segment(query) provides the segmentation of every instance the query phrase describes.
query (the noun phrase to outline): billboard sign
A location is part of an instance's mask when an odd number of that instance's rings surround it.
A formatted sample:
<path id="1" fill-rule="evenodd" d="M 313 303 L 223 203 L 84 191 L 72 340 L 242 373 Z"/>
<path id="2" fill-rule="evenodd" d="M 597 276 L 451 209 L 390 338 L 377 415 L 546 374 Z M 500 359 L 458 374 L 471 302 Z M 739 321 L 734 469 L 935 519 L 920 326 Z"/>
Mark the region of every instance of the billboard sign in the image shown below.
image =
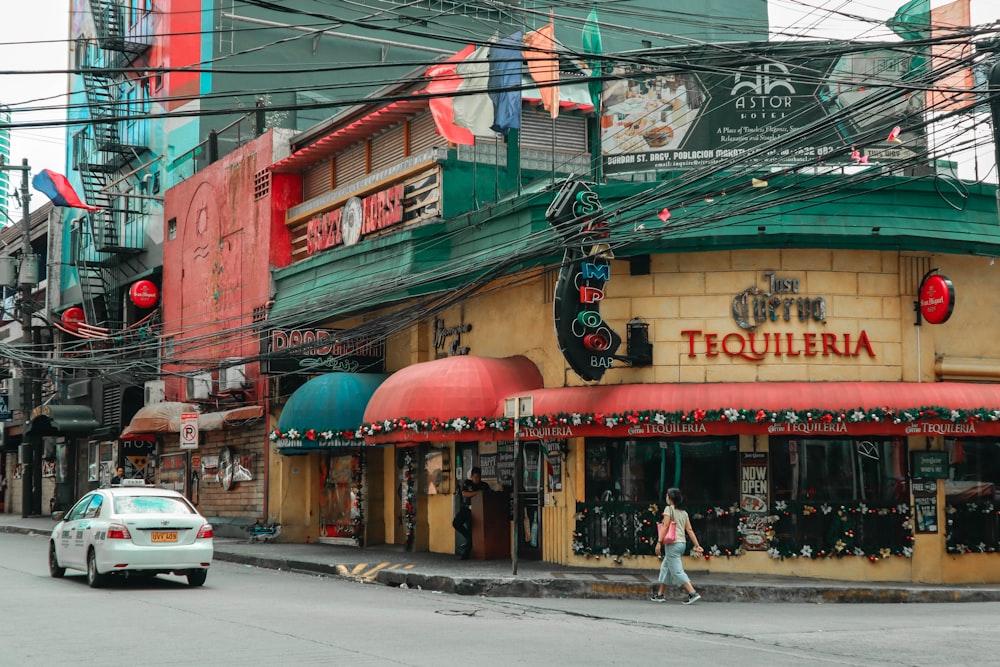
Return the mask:
<path id="1" fill-rule="evenodd" d="M 925 153 L 924 134 L 905 129 L 923 110 L 924 94 L 910 94 L 901 83 L 924 67 L 925 60 L 906 52 L 886 48 L 830 55 L 817 49 L 785 48 L 770 46 L 765 59 L 753 51 L 735 53 L 731 61 L 706 64 L 705 58 L 690 54 L 671 59 L 670 67 L 615 68 L 618 78 L 604 83 L 600 136 L 605 174 L 686 169 L 716 165 L 731 165 L 746 168 L 799 165 L 807 161 L 852 164 L 866 154 L 868 163 L 890 163 Z M 889 141 L 891 129 L 903 124 L 903 133 Z M 852 156 L 854 145 L 862 145 L 864 150 Z"/>

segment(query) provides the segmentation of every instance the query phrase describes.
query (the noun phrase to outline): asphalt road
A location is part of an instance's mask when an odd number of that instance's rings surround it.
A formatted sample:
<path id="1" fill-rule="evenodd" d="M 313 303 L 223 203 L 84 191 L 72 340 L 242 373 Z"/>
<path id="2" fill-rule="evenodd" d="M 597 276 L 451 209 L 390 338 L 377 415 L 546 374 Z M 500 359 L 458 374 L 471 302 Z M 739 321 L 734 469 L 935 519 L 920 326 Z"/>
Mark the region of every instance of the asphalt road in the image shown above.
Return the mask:
<path id="1" fill-rule="evenodd" d="M 994 642 L 1000 627 L 1000 603 L 839 605 L 730 603 L 662 604 L 631 600 L 481 598 L 381 586 L 216 562 L 203 588 L 188 588 L 182 578 L 131 579 L 100 590 L 88 588 L 81 572 L 56 581 L 47 575 L 45 537 L 0 533 L 0 584 L 4 613 L 0 628 L 0 663 L 14 665 L 309 665 L 313 664 L 384 665 L 563 665 L 718 664 L 763 665 L 1000 665 Z"/>

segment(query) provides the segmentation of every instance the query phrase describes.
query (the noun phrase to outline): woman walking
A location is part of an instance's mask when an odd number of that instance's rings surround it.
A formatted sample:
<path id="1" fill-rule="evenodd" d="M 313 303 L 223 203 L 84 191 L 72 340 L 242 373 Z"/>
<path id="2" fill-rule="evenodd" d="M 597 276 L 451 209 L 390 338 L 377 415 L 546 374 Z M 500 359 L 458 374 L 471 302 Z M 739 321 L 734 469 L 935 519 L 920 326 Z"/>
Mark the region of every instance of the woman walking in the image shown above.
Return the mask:
<path id="1" fill-rule="evenodd" d="M 683 604 L 691 604 L 702 598 L 695 590 L 683 568 L 682 557 L 686 549 L 686 541 L 685 536 L 689 536 L 694 545 L 694 551 L 698 553 L 704 552 L 691 526 L 688 513 L 683 509 L 683 496 L 678 488 L 669 488 L 666 494 L 667 506 L 663 513 L 663 525 L 665 533 L 671 521 L 676 524 L 676 541 L 663 545 L 659 539 L 655 547 L 655 555 L 663 557 L 658 579 L 659 583 L 658 592 L 650 599 L 655 602 L 665 602 L 665 595 L 668 585 L 683 588 L 688 595 Z"/>

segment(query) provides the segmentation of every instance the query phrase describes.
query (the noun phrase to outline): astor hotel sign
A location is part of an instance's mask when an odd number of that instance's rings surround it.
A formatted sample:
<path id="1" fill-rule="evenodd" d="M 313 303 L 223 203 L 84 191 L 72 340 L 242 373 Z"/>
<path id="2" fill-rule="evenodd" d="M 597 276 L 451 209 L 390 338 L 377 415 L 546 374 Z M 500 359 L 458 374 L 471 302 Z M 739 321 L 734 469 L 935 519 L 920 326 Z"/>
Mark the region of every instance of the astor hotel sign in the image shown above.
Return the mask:
<path id="1" fill-rule="evenodd" d="M 771 328 L 796 321 L 802 324 L 826 324 L 826 299 L 822 296 L 801 294 L 799 279 L 766 272 L 764 286 L 751 286 L 734 296 L 732 303 L 733 320 L 740 330 L 722 333 L 697 329 L 682 330 L 681 335 L 687 343 L 687 357 L 707 356 L 712 357 L 722 356 L 756 362 L 772 359 L 821 356 L 860 357 L 875 358 L 875 352 L 867 332 L 863 329 L 855 335 L 848 333 L 797 331 L 761 331 L 764 327 Z"/>

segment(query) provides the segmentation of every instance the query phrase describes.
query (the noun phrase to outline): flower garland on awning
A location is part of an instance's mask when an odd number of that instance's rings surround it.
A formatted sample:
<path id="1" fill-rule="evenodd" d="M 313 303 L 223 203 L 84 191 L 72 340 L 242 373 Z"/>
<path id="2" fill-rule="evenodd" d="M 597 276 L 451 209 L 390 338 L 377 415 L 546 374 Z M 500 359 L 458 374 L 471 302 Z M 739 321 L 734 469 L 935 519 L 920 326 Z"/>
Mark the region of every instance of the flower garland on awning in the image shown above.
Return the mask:
<path id="1" fill-rule="evenodd" d="M 787 424 L 810 423 L 880 423 L 901 424 L 929 421 L 961 423 L 1000 422 L 1000 409 L 982 408 L 959 410 L 935 406 L 902 409 L 882 408 L 857 408 L 841 411 L 814 409 L 803 410 L 721 409 L 682 411 L 643 410 L 620 413 L 562 413 L 520 418 L 520 426 L 529 428 L 551 426 L 602 426 L 614 428 L 620 425 L 718 423 Z M 514 420 L 510 418 L 478 417 L 463 417 L 449 419 L 429 419 L 417 420 L 404 417 L 365 424 L 357 431 L 363 436 L 386 435 L 405 430 L 416 432 L 460 432 L 471 430 L 480 432 L 512 430 Z"/>
<path id="2" fill-rule="evenodd" d="M 314 429 L 309 429 L 301 434 L 295 427 L 283 433 L 275 427 L 269 434 L 269 441 L 276 442 L 280 440 L 295 441 L 308 441 L 323 444 L 328 444 L 340 442 L 346 442 L 352 444 L 363 444 L 363 435 L 360 430 L 350 430 L 334 431 L 330 430 L 318 432 Z"/>

